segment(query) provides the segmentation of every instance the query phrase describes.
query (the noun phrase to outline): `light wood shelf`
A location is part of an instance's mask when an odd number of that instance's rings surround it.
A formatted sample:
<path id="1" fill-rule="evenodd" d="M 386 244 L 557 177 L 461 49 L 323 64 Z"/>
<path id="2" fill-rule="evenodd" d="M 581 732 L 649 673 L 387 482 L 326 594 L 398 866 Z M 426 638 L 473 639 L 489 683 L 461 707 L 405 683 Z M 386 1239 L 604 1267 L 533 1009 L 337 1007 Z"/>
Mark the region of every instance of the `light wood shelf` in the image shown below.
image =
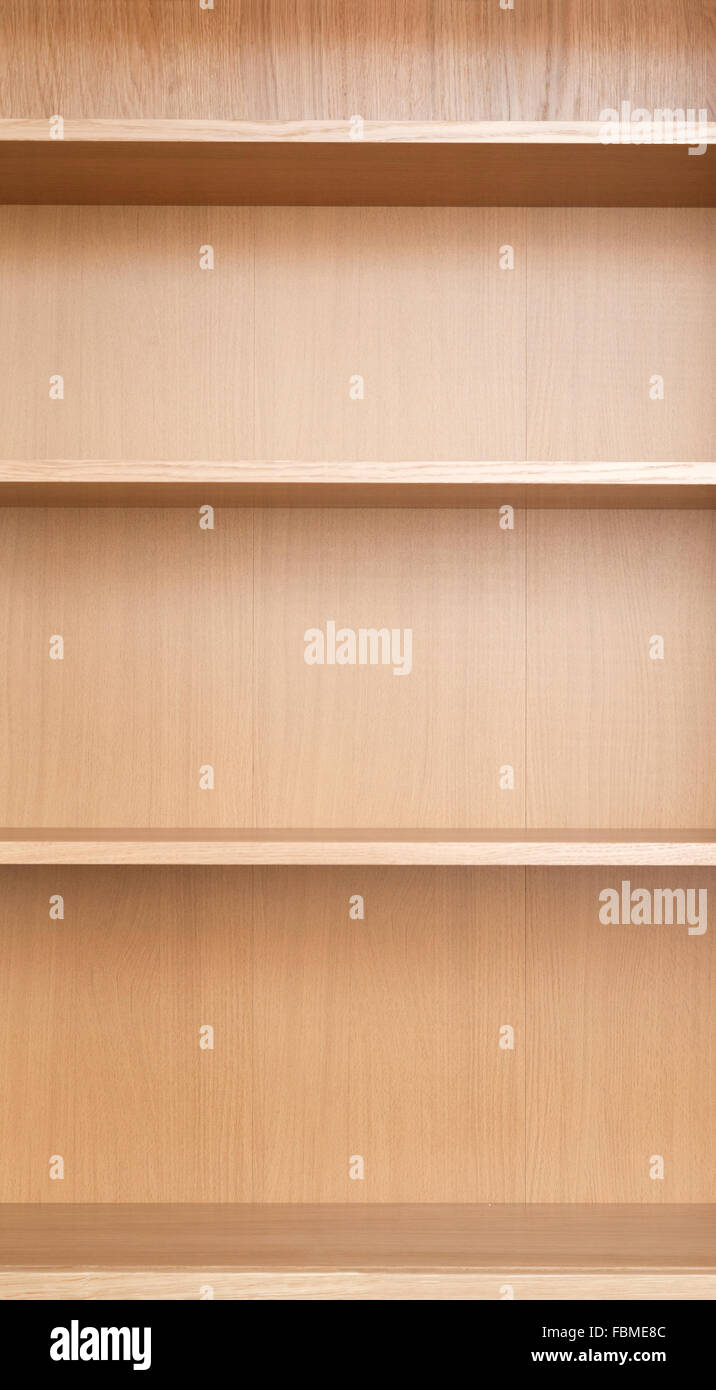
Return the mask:
<path id="1" fill-rule="evenodd" d="M 648 27 L 640 0 L 500 6 L 223 0 L 208 14 L 193 0 L 18 0 L 0 26 L 13 57 L 0 100 L 0 242 L 3 258 L 0 506 L 0 1043 L 3 1051 L 0 1186 L 0 1299 L 225 1298 L 243 1299 L 716 1299 L 714 1050 L 716 932 L 707 929 L 707 897 L 716 898 L 716 439 L 712 258 L 716 202 L 716 121 L 705 119 L 711 6 L 652 0 Z M 598 117 L 616 96 L 620 110 L 654 117 L 609 129 Z"/>
<path id="2" fill-rule="evenodd" d="M 366 121 L 357 140 L 350 121 L 239 122 L 227 121 L 66 119 L 62 139 L 51 137 L 50 120 L 4 120 L 0 122 L 0 203 L 19 203 L 287 205 L 526 206 L 714 206 L 716 194 L 713 157 L 689 156 L 695 129 L 676 123 L 665 140 L 661 129 L 640 123 L 637 135 L 624 127 L 618 143 L 604 143 L 602 124 L 594 121 L 451 122 L 447 121 Z M 716 124 L 707 123 L 704 144 L 716 142 Z"/>
<path id="3" fill-rule="evenodd" d="M 4 1207 L 0 1245 L 0 1270 L 143 1269 L 219 1269 L 239 1271 L 491 1272 L 498 1273 L 581 1271 L 641 1272 L 656 1269 L 683 1273 L 716 1271 L 714 1232 L 715 1206 L 700 1204 L 582 1204 L 362 1203 L 242 1203 L 8 1204 Z"/>
<path id="4" fill-rule="evenodd" d="M 470 832 L 401 831 L 239 830 L 24 830 L 0 830 L 0 864 L 29 865 L 365 865 L 564 866 L 601 865 L 716 866 L 716 831 L 568 831 L 477 830 Z"/>
<path id="5" fill-rule="evenodd" d="M 397 461 L 333 462 L 268 460 L 228 461 L 128 461 L 64 460 L 0 461 L 0 506 L 188 506 L 211 502 L 231 506 L 329 506 L 492 507 L 507 503 L 527 507 L 716 507 L 716 462 Z"/>

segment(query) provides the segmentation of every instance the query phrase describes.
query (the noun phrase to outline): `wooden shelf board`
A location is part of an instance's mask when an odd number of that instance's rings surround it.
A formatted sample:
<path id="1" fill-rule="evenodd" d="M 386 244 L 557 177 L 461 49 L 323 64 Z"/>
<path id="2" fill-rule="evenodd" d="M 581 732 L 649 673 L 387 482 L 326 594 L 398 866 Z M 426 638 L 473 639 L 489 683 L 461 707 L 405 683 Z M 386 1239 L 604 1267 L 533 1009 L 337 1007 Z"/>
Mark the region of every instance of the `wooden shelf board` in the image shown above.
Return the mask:
<path id="1" fill-rule="evenodd" d="M 5 829 L 0 830 L 0 864 L 171 865 L 602 865 L 716 866 L 716 830 L 628 832 L 624 831 L 486 830 L 446 832 L 389 830 L 261 830 Z"/>
<path id="2" fill-rule="evenodd" d="M 557 120 L 545 121 L 409 121 L 364 120 L 361 139 L 356 139 L 352 120 L 245 121 L 194 119 L 162 119 L 64 118 L 63 139 L 51 138 L 49 118 L 4 118 L 0 120 L 0 140 L 7 142 L 123 144 L 127 143 L 214 144 L 343 145 L 410 144 L 449 146 L 460 144 L 532 146 L 553 145 L 587 148 L 595 145 L 612 149 L 631 144 L 634 133 L 640 132 L 641 147 L 664 146 L 666 127 L 654 122 L 621 123 L 618 127 L 619 139 L 605 145 L 602 121 Z M 688 122 L 674 121 L 668 144 L 691 146 L 695 140 L 695 127 Z M 710 121 L 702 128 L 706 142 L 716 142 L 716 122 Z"/>
<path id="3" fill-rule="evenodd" d="M 658 127 L 620 128 L 619 143 L 604 143 L 600 122 L 364 122 L 361 139 L 353 139 L 350 121 L 250 122 L 65 120 L 63 139 L 51 138 L 49 120 L 5 120 L 0 123 L 0 203 L 397 205 L 490 206 L 713 206 L 716 201 L 716 160 L 711 149 L 691 157 L 686 146 L 694 144 L 694 128 L 677 124 L 666 136 Z M 709 123 L 704 131 L 708 146 L 716 141 L 716 125 Z"/>
<path id="4" fill-rule="evenodd" d="M 37 1203 L 0 1207 L 0 1270 L 179 1269 L 253 1271 L 532 1272 L 704 1272 L 716 1270 L 716 1205 L 647 1203 L 627 1205 L 327 1204 L 81 1204 Z"/>
<path id="5" fill-rule="evenodd" d="M 193 1301 L 206 1295 L 206 1285 L 210 1283 L 214 1298 L 238 1301 L 493 1301 L 504 1298 L 508 1281 L 515 1299 L 535 1301 L 570 1300 L 716 1300 L 716 1275 L 709 1271 L 694 1273 L 652 1271 L 591 1273 L 579 1270 L 554 1273 L 509 1273 L 509 1281 L 501 1271 L 380 1271 L 278 1272 L 274 1270 L 238 1272 L 203 1267 L 198 1270 L 143 1270 L 0 1271 L 0 1300 L 176 1300 Z"/>
<path id="6" fill-rule="evenodd" d="M 228 506 L 327 506 L 496 507 L 502 505 L 553 507 L 665 507 L 696 508 L 716 506 L 716 462 L 678 462 L 402 461 L 394 462 L 210 461 L 0 460 L 0 506 L 193 506 L 208 502 Z"/>

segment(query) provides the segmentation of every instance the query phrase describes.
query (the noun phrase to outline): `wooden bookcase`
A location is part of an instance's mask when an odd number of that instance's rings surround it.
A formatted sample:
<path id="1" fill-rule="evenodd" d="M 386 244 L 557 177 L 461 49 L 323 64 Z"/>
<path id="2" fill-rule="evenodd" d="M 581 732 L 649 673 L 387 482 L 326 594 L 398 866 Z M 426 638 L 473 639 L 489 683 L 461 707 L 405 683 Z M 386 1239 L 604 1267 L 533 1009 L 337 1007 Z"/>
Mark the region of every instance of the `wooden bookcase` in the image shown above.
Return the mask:
<path id="1" fill-rule="evenodd" d="M 716 321 L 713 286 L 716 132 L 677 121 L 668 138 L 603 140 L 602 110 L 627 97 L 632 107 L 709 110 L 708 7 L 668 1 L 591 4 L 337 3 L 170 0 L 16 0 L 0 17 L 0 39 L 13 56 L 0 89 L 0 731 L 0 1297 L 291 1299 L 716 1298 L 715 928 L 694 905 L 716 900 Z M 364 661 L 306 663 L 307 632 L 332 625 L 365 637 Z M 633 919 L 618 925 L 599 916 L 608 888 Z"/>

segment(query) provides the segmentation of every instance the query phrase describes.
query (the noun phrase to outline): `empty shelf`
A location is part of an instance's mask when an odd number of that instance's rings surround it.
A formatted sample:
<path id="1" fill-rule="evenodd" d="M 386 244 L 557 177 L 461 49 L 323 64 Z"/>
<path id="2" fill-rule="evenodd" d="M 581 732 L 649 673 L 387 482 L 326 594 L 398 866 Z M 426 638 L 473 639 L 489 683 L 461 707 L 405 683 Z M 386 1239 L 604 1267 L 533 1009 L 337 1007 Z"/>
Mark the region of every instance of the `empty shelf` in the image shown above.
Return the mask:
<path id="1" fill-rule="evenodd" d="M 3 1208 L 0 1241 L 0 1269 L 41 1270 L 163 1268 L 299 1271 L 490 1271 L 512 1273 L 535 1271 L 703 1271 L 716 1269 L 716 1206 L 653 1204 L 610 1205 L 344 1204 L 54 1204 L 7 1205 Z"/>
<path id="2" fill-rule="evenodd" d="M 67 119 L 61 128 L 45 119 L 0 121 L 0 203 L 365 205 L 518 206 L 713 206 L 716 198 L 713 158 L 691 157 L 688 149 L 716 140 L 716 126 L 709 122 L 699 134 L 685 123 L 664 129 L 640 124 L 633 137 L 628 126 L 608 133 L 600 122 L 374 122 L 335 121 L 263 122 Z M 619 143 L 605 143 L 614 134 Z"/>
<path id="3" fill-rule="evenodd" d="M 716 830 L 662 831 L 495 831 L 449 832 L 386 830 L 165 830 L 101 829 L 54 830 L 6 829 L 0 831 L 0 864 L 251 865 L 635 865 L 716 865 Z"/>
<path id="4" fill-rule="evenodd" d="M 678 462 L 401 461 L 397 462 L 197 461 L 34 460 L 30 461 L 0 461 L 0 505 L 187 506 L 209 502 L 229 506 L 465 506 L 490 507 L 502 505 L 553 507 L 716 507 L 716 463 Z"/>

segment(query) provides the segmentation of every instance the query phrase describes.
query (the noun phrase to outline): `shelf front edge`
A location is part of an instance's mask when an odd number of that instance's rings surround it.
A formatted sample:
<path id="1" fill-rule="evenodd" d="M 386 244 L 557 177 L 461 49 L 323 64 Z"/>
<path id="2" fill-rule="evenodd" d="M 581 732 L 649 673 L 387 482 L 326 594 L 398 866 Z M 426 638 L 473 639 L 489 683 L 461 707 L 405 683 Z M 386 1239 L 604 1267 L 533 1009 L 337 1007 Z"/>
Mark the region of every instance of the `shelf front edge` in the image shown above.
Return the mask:
<path id="1" fill-rule="evenodd" d="M 603 143 L 590 126 L 583 136 L 540 131 L 541 123 L 511 139 L 505 128 L 466 127 L 470 134 L 446 135 L 440 127 L 406 123 L 394 135 L 354 140 L 332 132 L 305 130 L 298 136 L 217 132 L 213 127 L 176 132 L 170 123 L 153 123 L 150 130 L 129 131 L 128 123 L 119 123 L 116 130 L 99 132 L 91 125 L 66 139 L 38 138 L 22 138 L 12 122 L 0 134 L 0 203 L 38 204 L 309 205 L 320 206 L 663 206 L 702 207 L 716 204 L 716 182 L 711 125 L 696 158 L 684 143 Z"/>
<path id="2" fill-rule="evenodd" d="M 300 839 L 135 839 L 0 839 L 0 865 L 284 865 L 305 866 L 337 865 L 578 866 L 582 865 L 667 866 L 716 866 L 716 840 L 552 840 L 492 839 L 480 840 Z"/>
<path id="3" fill-rule="evenodd" d="M 229 506 L 460 506 L 497 507 L 507 502 L 520 507 L 716 507 L 716 462 L 518 461 L 326 461 L 270 460 L 220 461 L 0 460 L 0 506 L 189 506 L 207 503 Z"/>

